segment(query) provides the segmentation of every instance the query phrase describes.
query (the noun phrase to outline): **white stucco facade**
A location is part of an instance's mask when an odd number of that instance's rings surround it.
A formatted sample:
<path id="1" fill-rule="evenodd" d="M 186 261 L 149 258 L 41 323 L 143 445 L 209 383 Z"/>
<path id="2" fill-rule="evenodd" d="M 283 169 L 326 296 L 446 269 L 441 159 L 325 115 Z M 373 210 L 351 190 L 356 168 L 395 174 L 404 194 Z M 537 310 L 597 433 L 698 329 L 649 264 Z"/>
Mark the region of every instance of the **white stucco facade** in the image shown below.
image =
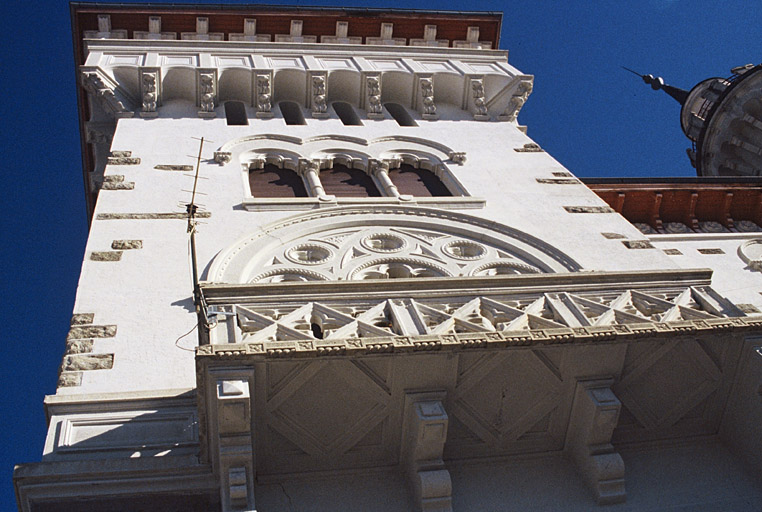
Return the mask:
<path id="1" fill-rule="evenodd" d="M 42 464 L 23 467 L 16 474 L 21 510 L 44 510 L 62 494 L 76 502 L 91 497 L 128 502 L 138 490 L 158 496 L 204 496 L 222 510 L 590 510 L 598 503 L 613 510 L 664 510 L 695 506 L 754 511 L 762 504 L 762 488 L 752 468 L 760 468 L 762 296 L 756 233 L 644 235 L 530 139 L 516 118 L 534 79 L 510 66 L 507 51 L 471 48 L 182 40 L 93 39 L 85 41 L 86 63 L 80 68 L 90 115 L 83 123 L 94 150 L 92 181 L 99 188 L 58 389 L 46 402 L 50 423 Z M 297 171 L 307 197 L 262 197 L 249 187 L 249 173 L 268 164 Z M 379 197 L 338 197 L 321 188 L 320 175 L 339 163 L 371 175 Z M 387 173 L 403 164 L 432 171 L 452 195 L 419 197 L 399 192 Z M 185 206 L 190 200 L 201 141 L 195 243 L 203 299 L 198 326 Z M 244 102 L 247 125 L 229 125 L 225 102 Z M 279 104 L 297 102 L 306 123 L 287 125 Z M 418 126 L 401 126 L 384 106 L 387 102 L 403 106 Z M 345 126 L 332 104 L 349 103 L 363 124 Z M 106 481 L 92 496 L 82 484 L 102 462 Z M 134 488 L 119 486 L 132 477 Z"/>

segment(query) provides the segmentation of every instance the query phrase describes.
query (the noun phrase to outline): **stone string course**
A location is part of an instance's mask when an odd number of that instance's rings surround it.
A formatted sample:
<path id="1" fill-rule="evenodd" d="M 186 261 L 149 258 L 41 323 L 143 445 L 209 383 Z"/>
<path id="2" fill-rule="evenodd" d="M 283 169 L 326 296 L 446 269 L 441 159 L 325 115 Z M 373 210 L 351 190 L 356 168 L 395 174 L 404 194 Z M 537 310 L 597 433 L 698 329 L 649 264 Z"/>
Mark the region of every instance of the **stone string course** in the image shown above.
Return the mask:
<path id="1" fill-rule="evenodd" d="M 752 317 L 712 319 L 658 323 L 646 322 L 642 323 L 516 331 L 410 336 L 399 336 L 326 340 L 270 341 L 255 343 L 204 345 L 196 349 L 197 356 L 201 358 L 213 357 L 217 358 L 236 357 L 251 358 L 314 357 L 336 355 L 364 355 L 378 353 L 406 353 L 422 351 L 460 350 L 476 348 L 507 348 L 545 345 L 578 344 L 604 342 L 632 342 L 642 339 L 670 336 L 692 336 L 729 331 L 753 331 L 762 329 L 762 315 Z"/>

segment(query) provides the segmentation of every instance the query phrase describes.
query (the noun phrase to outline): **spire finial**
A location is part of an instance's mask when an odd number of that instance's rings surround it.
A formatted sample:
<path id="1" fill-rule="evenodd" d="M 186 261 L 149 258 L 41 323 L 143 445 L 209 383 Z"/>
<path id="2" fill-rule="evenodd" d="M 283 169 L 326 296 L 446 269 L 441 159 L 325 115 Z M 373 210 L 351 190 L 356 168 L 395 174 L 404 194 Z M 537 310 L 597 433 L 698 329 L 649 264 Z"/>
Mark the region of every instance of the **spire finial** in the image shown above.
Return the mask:
<path id="1" fill-rule="evenodd" d="M 657 90 L 662 89 L 682 105 L 685 103 L 688 95 L 688 91 L 666 84 L 663 78 L 654 76 L 650 74 L 644 75 L 637 72 L 622 65 L 622 68 L 642 78 L 645 83 L 650 85 L 653 90 Z"/>

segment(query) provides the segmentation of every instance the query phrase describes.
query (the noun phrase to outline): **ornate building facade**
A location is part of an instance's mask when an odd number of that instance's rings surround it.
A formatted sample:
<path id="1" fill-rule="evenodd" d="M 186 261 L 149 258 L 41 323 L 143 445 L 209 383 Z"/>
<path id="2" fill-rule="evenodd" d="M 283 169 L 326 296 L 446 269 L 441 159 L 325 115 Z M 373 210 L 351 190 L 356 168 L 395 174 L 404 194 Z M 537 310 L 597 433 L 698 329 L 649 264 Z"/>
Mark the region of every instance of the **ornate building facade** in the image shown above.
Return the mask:
<path id="1" fill-rule="evenodd" d="M 95 510 L 589 510 L 597 504 L 617 510 L 663 510 L 698 505 L 757 511 L 762 501 L 759 473 L 762 468 L 762 273 L 762 206 L 759 183 L 681 184 L 583 183 L 535 144 L 516 119 L 532 90 L 533 77 L 514 68 L 499 45 L 501 14 L 257 7 L 72 4 L 85 184 L 92 224 L 57 389 L 45 402 L 49 426 L 42 462 L 19 465 L 14 476 L 20 511 Z"/>

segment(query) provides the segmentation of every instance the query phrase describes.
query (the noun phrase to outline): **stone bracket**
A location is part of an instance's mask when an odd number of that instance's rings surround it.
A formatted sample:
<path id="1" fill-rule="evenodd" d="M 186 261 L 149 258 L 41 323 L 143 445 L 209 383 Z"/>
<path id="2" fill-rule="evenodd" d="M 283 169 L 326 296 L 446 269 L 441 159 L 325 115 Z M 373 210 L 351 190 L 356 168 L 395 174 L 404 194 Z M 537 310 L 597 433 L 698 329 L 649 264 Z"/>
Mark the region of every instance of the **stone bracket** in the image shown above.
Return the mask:
<path id="1" fill-rule="evenodd" d="M 443 462 L 443 452 L 446 439 L 449 420 L 443 404 L 446 395 L 444 391 L 406 393 L 403 415 L 403 427 L 400 460 L 412 489 L 417 510 L 425 511 L 452 512 L 452 488 L 450 475 Z"/>
<path id="2" fill-rule="evenodd" d="M 133 117 L 135 100 L 123 88 L 99 67 L 95 66 L 80 66 L 80 70 L 81 84 L 91 95 L 94 101 L 99 103 L 107 115 L 116 119 Z"/>
<path id="3" fill-rule="evenodd" d="M 199 107 L 198 116 L 204 118 L 212 118 L 216 116 L 214 110 L 218 100 L 217 95 L 218 83 L 218 70 L 215 68 L 197 68 L 196 72 L 197 80 L 197 106 Z"/>
<path id="4" fill-rule="evenodd" d="M 624 462 L 611 443 L 611 438 L 618 421 L 621 408 L 621 403 L 611 389 L 614 379 L 610 377 L 587 380 L 579 380 L 576 387 L 565 444 L 565 451 L 569 454 L 588 485 L 594 493 L 599 505 L 604 505 L 624 502 L 626 498 L 624 474 Z"/>
<path id="5" fill-rule="evenodd" d="M 157 117 L 157 109 L 161 104 L 161 69 L 154 67 L 141 67 L 139 70 L 139 76 L 140 90 L 142 105 L 140 116 L 144 118 Z"/>
<path id="6" fill-rule="evenodd" d="M 254 488 L 255 468 L 253 446 L 252 407 L 250 383 L 254 378 L 250 371 L 237 371 L 231 369 L 224 372 L 212 372 L 208 381 L 210 385 L 207 394 L 209 402 L 207 422 L 208 420 L 208 455 L 220 484 L 220 492 L 223 512 L 233 511 L 242 512 L 255 511 Z"/>

